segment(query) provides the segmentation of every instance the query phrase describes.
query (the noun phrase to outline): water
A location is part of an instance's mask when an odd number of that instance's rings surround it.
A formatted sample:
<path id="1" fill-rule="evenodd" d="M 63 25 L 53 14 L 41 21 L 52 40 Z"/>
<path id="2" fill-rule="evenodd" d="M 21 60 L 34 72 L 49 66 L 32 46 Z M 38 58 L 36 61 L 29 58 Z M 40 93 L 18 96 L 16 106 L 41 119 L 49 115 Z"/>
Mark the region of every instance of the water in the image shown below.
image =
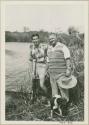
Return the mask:
<path id="1" fill-rule="evenodd" d="M 29 82 L 26 82 L 28 75 L 28 71 L 29 65 L 28 67 L 29 57 L 29 45 L 31 44 L 27 43 L 21 43 L 11 42 L 7 42 L 5 46 L 5 71 L 6 81 L 5 83 L 7 92 L 8 91 L 19 91 L 19 90 L 24 83 L 26 87 L 27 86 L 29 86 L 25 84 L 28 83 L 30 86 Z"/>

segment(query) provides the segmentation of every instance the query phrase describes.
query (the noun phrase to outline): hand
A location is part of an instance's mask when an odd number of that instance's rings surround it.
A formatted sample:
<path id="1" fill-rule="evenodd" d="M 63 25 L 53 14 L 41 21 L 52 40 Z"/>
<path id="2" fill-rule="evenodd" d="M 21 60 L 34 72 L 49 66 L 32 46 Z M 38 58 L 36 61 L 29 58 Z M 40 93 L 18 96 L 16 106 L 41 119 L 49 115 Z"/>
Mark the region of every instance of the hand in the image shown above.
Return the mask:
<path id="1" fill-rule="evenodd" d="M 44 57 L 40 54 L 36 54 L 36 59 L 39 58 Z"/>
<path id="2" fill-rule="evenodd" d="M 68 69 L 66 71 L 66 75 L 68 78 L 71 74 L 71 71 L 72 70 Z"/>

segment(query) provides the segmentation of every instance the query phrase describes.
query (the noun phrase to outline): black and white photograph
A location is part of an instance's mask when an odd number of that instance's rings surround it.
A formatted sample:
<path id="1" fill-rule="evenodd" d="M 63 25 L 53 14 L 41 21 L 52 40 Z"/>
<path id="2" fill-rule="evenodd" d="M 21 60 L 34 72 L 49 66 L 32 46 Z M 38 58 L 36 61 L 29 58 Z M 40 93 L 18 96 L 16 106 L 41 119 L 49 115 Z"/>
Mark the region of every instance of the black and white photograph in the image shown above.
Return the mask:
<path id="1" fill-rule="evenodd" d="M 25 1 L 14 2 L 7 1 L 9 2 L 2 2 L 1 29 L 2 33 L 1 34 L 1 60 L 1 114 L 1 121 L 7 123 L 28 123 L 55 123 L 69 123 L 71 124 L 75 122 L 80 123 L 88 123 L 88 1 L 78 1 L 58 1 L 47 1 L 40 2 L 32 1 L 27 2 Z"/>

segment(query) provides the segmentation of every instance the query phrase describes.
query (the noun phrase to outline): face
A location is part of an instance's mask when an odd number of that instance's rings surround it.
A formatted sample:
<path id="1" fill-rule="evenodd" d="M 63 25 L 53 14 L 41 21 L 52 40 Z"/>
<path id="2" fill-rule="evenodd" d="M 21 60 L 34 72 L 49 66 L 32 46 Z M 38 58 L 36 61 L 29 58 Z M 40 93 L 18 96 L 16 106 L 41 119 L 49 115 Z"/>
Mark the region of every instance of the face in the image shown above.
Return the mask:
<path id="1" fill-rule="evenodd" d="M 56 39 L 56 35 L 53 34 L 49 36 L 49 44 L 53 46 L 53 48 L 56 44 L 57 40 Z"/>
<path id="2" fill-rule="evenodd" d="M 32 39 L 32 43 L 33 42 L 35 46 L 39 46 L 39 40 L 38 36 L 34 36 Z"/>

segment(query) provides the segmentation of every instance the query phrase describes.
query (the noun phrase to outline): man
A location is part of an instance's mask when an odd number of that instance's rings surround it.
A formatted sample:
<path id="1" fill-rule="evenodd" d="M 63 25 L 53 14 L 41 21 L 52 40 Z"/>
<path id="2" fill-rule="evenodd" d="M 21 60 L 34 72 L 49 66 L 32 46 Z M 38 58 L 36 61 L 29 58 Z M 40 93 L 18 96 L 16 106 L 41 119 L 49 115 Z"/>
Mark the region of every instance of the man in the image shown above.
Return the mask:
<path id="1" fill-rule="evenodd" d="M 67 101 L 68 103 L 69 99 L 69 96 L 68 89 L 64 89 L 59 86 L 57 82 L 57 79 L 60 79 L 62 74 L 65 74 L 68 78 L 71 74 L 71 69 L 70 56 L 70 52 L 68 48 L 66 47 L 67 46 L 57 41 L 57 36 L 54 34 L 50 34 L 49 37 L 49 44 L 47 52 L 47 57 L 48 57 L 47 61 L 47 65 L 46 70 L 46 72 L 48 68 L 48 70 L 50 75 L 50 79 L 52 90 L 52 96 L 54 97 L 59 94 L 58 91 L 58 86 L 62 97 L 63 99 L 64 97 Z"/>
<path id="2" fill-rule="evenodd" d="M 33 34 L 31 40 L 32 38 L 32 41 L 33 45 L 30 45 L 30 52 L 29 63 L 30 73 L 29 71 L 30 79 L 30 92 L 32 92 L 32 86 L 33 82 L 32 84 L 32 79 L 34 79 L 34 71 L 36 70 L 36 76 L 37 75 L 39 75 L 40 82 L 40 86 L 45 93 L 46 93 L 46 87 L 44 85 L 44 80 L 45 66 L 46 66 L 44 62 L 45 62 L 45 60 L 44 55 L 45 57 L 44 49 L 40 44 L 40 39 L 38 34 Z M 35 68 L 35 60 L 36 62 L 36 69 Z"/>

